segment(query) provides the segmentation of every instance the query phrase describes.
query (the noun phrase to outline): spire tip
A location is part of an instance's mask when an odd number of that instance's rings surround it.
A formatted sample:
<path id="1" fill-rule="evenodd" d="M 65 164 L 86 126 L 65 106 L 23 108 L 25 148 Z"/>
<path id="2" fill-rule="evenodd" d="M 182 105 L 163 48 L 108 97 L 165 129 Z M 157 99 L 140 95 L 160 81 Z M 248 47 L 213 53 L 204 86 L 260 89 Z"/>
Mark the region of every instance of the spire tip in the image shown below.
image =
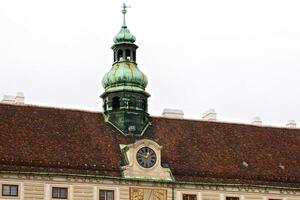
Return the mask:
<path id="1" fill-rule="evenodd" d="M 124 3 L 123 2 L 121 13 L 122 11 L 123 17 L 123 21 L 122 28 L 126 28 L 127 27 L 126 22 L 125 15 L 127 12 L 127 8 L 130 8 L 130 6 L 129 6 Z"/>

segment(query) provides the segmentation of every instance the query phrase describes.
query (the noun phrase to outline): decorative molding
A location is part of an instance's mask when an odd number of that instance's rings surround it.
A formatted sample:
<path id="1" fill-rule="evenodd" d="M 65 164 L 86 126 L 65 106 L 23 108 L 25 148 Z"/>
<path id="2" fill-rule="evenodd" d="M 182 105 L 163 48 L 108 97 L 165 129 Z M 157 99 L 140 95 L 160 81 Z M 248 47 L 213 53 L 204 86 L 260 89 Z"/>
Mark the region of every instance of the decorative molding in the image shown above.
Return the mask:
<path id="1" fill-rule="evenodd" d="M 226 184 L 226 185 L 206 183 L 197 184 L 181 182 L 169 182 L 150 180 L 129 179 L 119 178 L 114 178 L 114 179 L 102 177 L 93 177 L 76 175 L 50 174 L 30 174 L 28 173 L 24 174 L 18 173 L 14 174 L 10 173 L 4 174 L 3 171 L 0 175 L 0 182 L 7 182 L 22 183 L 30 181 L 43 183 L 47 184 L 53 182 L 59 177 L 60 182 L 65 183 L 73 184 L 80 183 L 88 183 L 102 185 L 132 186 L 145 186 L 152 187 L 175 188 L 175 190 L 187 189 L 190 190 L 212 190 L 216 191 L 237 192 L 244 192 L 269 195 L 270 194 L 295 195 L 300 195 L 300 188 L 290 187 L 279 187 L 252 185 L 248 185 Z"/>

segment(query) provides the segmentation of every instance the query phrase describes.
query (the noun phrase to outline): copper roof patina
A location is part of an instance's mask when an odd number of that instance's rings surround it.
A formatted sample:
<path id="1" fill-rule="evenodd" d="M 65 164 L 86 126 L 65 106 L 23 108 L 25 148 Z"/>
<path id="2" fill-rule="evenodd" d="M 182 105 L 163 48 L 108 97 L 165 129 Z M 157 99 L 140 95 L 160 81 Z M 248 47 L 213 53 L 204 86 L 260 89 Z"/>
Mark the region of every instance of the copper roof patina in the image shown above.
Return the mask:
<path id="1" fill-rule="evenodd" d="M 114 90 L 119 88 L 118 87 L 128 86 L 132 91 L 144 91 L 148 83 L 148 80 L 145 74 L 138 69 L 137 64 L 136 64 L 132 62 L 125 61 L 123 62 L 119 62 L 114 64 L 109 72 L 106 73 L 102 80 L 102 84 L 106 91 L 107 92 L 114 89 Z"/>

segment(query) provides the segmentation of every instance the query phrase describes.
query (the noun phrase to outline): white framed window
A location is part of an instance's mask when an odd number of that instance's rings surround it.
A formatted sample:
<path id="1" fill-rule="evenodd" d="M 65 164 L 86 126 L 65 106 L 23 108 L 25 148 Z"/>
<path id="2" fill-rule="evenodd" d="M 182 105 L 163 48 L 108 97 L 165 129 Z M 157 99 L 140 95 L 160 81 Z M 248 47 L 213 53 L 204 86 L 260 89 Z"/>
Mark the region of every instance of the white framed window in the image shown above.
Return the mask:
<path id="1" fill-rule="evenodd" d="M 187 194 L 183 193 L 182 196 L 182 200 L 197 200 L 197 194 Z"/>
<path id="2" fill-rule="evenodd" d="M 221 193 L 220 196 L 220 200 L 244 200 L 244 196 L 239 194 L 233 193 Z"/>
<path id="3" fill-rule="evenodd" d="M 7 184 L 2 184 L 2 196 L 18 197 L 19 195 L 19 185 Z"/>
<path id="4" fill-rule="evenodd" d="M 236 196 L 231 196 L 229 195 L 225 197 L 225 200 L 240 200 L 240 197 Z"/>
<path id="5" fill-rule="evenodd" d="M 116 192 L 113 190 L 101 190 L 100 188 L 99 193 L 99 200 L 115 200 L 114 196 L 116 195 L 114 193 Z"/>
<path id="6" fill-rule="evenodd" d="M 45 184 L 44 187 L 44 199 L 47 200 L 66 200 L 71 199 L 71 186 L 66 184 Z"/>
<path id="7" fill-rule="evenodd" d="M 282 198 L 276 197 L 271 197 L 266 199 L 270 200 L 284 200 Z"/>
<path id="8" fill-rule="evenodd" d="M 181 191 L 177 191 L 176 194 L 176 199 L 181 200 L 202 200 L 202 193 L 197 191 L 189 190 L 179 190 Z"/>
<path id="9" fill-rule="evenodd" d="M 52 193 L 51 191 L 52 197 L 52 199 L 68 199 L 68 187 L 52 187 Z"/>
<path id="10" fill-rule="evenodd" d="M 2 196 L 2 198 L 17 199 L 23 199 L 23 183 L 19 182 L 7 181 L 1 181 L 0 184 L 0 200 Z"/>
<path id="11" fill-rule="evenodd" d="M 95 186 L 94 189 L 94 196 L 97 197 L 93 199 L 100 200 L 119 200 L 119 189 L 118 187 L 108 186 Z"/>
<path id="12" fill-rule="evenodd" d="M 245 200 L 244 195 L 240 195 L 242 194 L 231 192 L 233 193 L 220 193 L 219 196 L 220 196 L 219 200 Z"/>

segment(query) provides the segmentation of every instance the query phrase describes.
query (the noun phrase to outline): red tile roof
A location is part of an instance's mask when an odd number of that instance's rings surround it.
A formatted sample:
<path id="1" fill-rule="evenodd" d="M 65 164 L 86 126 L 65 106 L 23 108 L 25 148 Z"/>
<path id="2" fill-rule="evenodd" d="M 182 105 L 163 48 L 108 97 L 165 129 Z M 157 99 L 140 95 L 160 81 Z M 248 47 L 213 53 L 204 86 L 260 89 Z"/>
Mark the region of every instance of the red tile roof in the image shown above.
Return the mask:
<path id="1" fill-rule="evenodd" d="M 163 146 L 162 153 L 162 162 L 167 162 L 176 180 L 187 182 L 203 182 L 241 184 L 263 184 L 285 186 L 300 186 L 300 129 L 262 127 L 250 125 L 178 119 L 170 119 L 159 117 L 151 117 L 152 124 L 141 138 L 148 138 Z M 0 171 L 16 171 L 83 174 L 121 177 L 120 167 L 121 159 L 119 144 L 133 143 L 130 139 L 122 135 L 109 124 L 104 122 L 102 113 L 74 110 L 41 107 L 26 105 L 16 105 L 0 104 Z"/>

